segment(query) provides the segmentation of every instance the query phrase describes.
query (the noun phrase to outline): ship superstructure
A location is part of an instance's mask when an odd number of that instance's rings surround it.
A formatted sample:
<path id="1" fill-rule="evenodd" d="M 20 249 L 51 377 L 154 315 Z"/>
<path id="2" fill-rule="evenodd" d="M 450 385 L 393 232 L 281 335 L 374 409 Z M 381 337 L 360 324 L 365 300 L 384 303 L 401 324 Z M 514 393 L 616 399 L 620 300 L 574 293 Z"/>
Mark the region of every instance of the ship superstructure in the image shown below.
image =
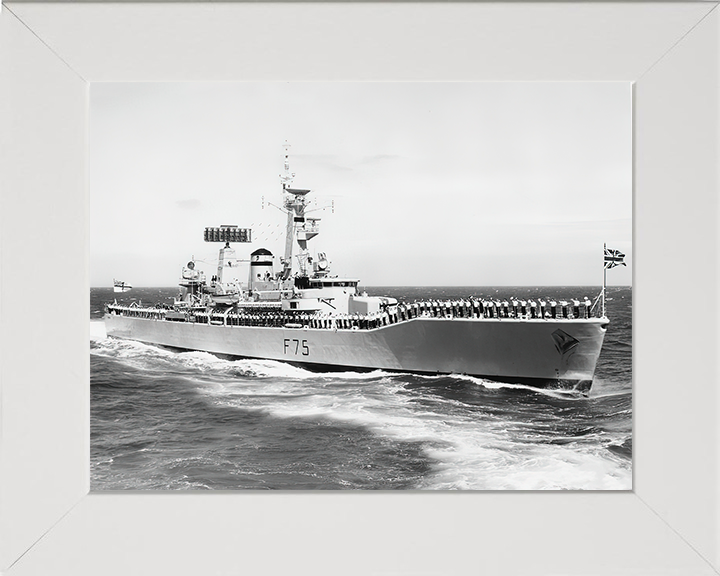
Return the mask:
<path id="1" fill-rule="evenodd" d="M 593 316 L 594 305 L 587 299 L 549 300 L 497 299 L 474 297 L 450 301 L 427 300 L 402 303 L 391 297 L 371 296 L 358 290 L 359 279 L 333 276 L 326 253 L 318 252 L 314 257 L 307 243 L 319 234 L 320 218 L 308 217 L 308 190 L 290 187 L 293 180 L 286 148 L 282 181 L 282 209 L 286 214 L 286 240 L 279 271 L 274 270 L 274 255 L 264 247 L 254 250 L 246 261 L 238 259 L 231 243 L 250 244 L 253 231 L 233 225 L 205 228 L 206 242 L 222 242 L 216 270 L 209 280 L 192 259 L 181 271 L 180 294 L 171 306 L 108 305 L 105 320 L 107 335 L 166 346 L 251 358 L 279 360 L 325 370 L 334 369 L 403 371 L 430 374 L 455 373 L 535 386 L 589 391 L 608 323 L 603 306 L 600 318 Z M 243 282 L 240 264 L 247 264 L 248 278 Z"/>

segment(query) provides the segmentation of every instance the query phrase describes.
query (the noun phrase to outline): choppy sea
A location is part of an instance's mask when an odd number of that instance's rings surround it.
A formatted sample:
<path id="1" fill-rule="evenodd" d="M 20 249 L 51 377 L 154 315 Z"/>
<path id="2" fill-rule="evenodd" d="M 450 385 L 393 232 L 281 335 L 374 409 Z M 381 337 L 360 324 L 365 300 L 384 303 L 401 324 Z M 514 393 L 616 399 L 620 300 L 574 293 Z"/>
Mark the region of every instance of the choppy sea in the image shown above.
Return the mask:
<path id="1" fill-rule="evenodd" d="M 339 489 L 522 490 L 632 490 L 632 290 L 628 287 L 608 288 L 607 313 L 610 323 L 590 395 L 539 390 L 459 375 L 435 376 L 374 372 L 317 373 L 272 361 L 224 359 L 202 352 L 178 352 L 136 342 L 107 338 L 102 320 L 103 305 L 117 298 L 118 302 L 170 303 L 176 288 L 138 288 L 123 294 L 113 294 L 111 288 L 91 288 L 91 490 L 335 490 Z M 418 288 L 366 288 L 370 294 L 393 296 L 399 300 L 448 299 L 472 296 L 564 299 L 596 295 L 597 288 L 578 287 Z"/>

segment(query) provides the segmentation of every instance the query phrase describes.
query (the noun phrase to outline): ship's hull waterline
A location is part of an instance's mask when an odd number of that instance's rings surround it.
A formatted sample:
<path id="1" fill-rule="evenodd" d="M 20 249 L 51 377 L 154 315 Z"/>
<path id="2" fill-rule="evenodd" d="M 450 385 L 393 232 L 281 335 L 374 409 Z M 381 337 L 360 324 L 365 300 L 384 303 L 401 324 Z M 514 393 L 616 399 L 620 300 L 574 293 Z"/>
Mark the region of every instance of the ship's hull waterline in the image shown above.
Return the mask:
<path id="1" fill-rule="evenodd" d="M 416 318 L 379 328 L 359 330 L 221 325 L 142 318 L 109 313 L 105 318 L 106 332 L 111 336 L 164 346 L 248 358 L 276 360 L 313 368 L 370 370 L 374 369 L 429 374 L 464 374 L 497 381 L 586 392 L 590 387 L 608 323 L 606 318 L 573 319 L 457 318 Z"/>

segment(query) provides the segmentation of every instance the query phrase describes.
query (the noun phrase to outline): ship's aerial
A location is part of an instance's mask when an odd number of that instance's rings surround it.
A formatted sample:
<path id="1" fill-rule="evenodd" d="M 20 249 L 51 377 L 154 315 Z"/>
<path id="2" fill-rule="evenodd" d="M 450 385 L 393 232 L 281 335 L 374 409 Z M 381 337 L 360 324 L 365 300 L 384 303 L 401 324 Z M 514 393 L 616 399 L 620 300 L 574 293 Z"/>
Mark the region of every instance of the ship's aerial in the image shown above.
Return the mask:
<path id="1" fill-rule="evenodd" d="M 594 304 L 588 298 L 561 300 L 495 299 L 475 296 L 446 302 L 433 299 L 409 302 L 359 291 L 359 278 L 334 276 L 326 252 L 311 253 L 307 243 L 319 234 L 320 219 L 307 216 L 309 190 L 293 188 L 287 146 L 282 176 L 282 209 L 286 214 L 286 246 L 276 271 L 272 252 L 262 247 L 250 252 L 248 267 L 242 268 L 232 245 L 252 242 L 252 230 L 229 224 L 205 228 L 204 241 L 221 243 L 217 265 L 209 278 L 192 259 L 181 269 L 180 294 L 172 304 L 151 306 L 112 304 L 106 305 L 105 326 L 108 335 L 163 346 L 248 358 L 282 361 L 322 370 L 381 370 L 428 374 L 464 374 L 495 381 L 589 392 L 609 321 L 605 314 L 605 285 Z M 622 264 L 622 253 L 605 249 L 605 269 Z"/>

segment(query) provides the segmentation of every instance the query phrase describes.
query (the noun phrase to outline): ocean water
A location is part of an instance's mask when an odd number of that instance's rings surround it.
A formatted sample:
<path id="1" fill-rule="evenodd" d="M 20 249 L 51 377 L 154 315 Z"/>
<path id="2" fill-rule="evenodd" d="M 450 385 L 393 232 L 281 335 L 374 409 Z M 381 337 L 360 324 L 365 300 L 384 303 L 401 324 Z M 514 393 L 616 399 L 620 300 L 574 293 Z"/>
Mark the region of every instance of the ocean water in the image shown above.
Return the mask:
<path id="1" fill-rule="evenodd" d="M 624 287 L 608 289 L 607 316 L 611 319 L 591 392 L 587 397 L 566 392 L 546 391 L 459 375 L 435 376 L 373 372 L 317 373 L 272 361 L 225 359 L 202 352 L 178 352 L 140 343 L 106 337 L 102 320 L 104 302 L 141 300 L 146 304 L 169 302 L 176 288 L 143 288 L 119 295 L 105 288 L 91 288 L 91 490 L 335 490 L 339 489 L 520 490 L 630 490 L 632 486 L 632 289 Z M 579 287 L 425 288 L 373 287 L 367 292 L 401 299 L 454 298 L 473 296 L 539 298 L 595 297 L 598 288 Z"/>

